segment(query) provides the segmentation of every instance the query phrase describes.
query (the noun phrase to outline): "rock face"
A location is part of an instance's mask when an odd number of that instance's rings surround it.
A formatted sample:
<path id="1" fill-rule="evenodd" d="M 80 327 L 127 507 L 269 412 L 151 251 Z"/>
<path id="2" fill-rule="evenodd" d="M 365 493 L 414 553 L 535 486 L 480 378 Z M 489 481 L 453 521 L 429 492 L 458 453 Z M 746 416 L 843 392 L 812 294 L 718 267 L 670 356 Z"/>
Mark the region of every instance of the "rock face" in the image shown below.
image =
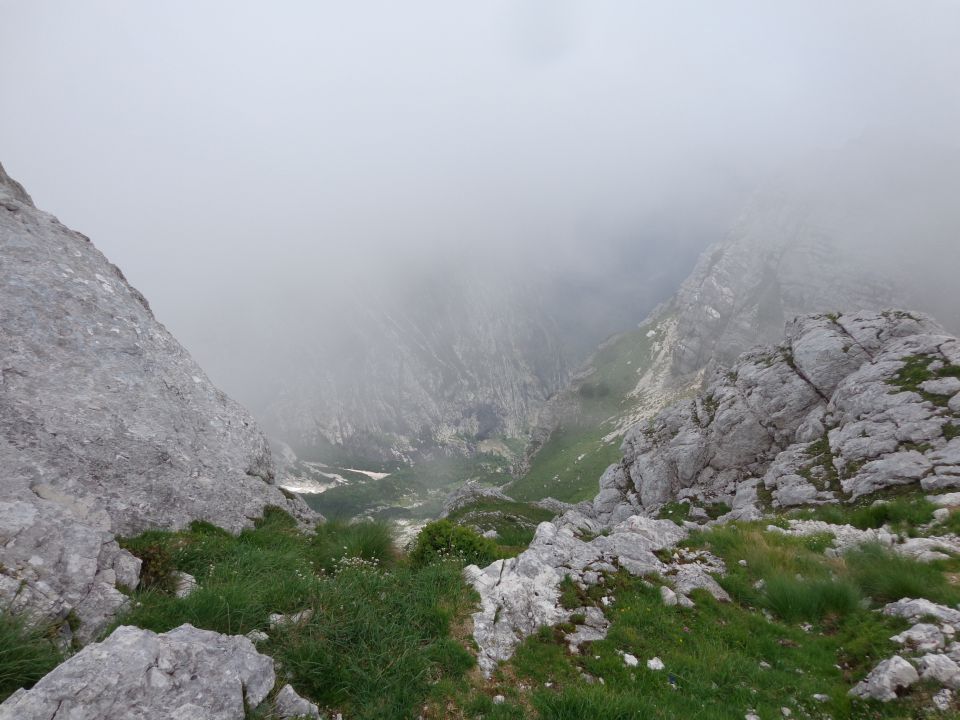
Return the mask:
<path id="1" fill-rule="evenodd" d="M 960 486 L 960 418 L 949 406 L 956 399 L 949 379 L 960 377 L 960 342 L 927 317 L 898 311 L 806 316 L 791 322 L 782 345 L 746 352 L 729 370 L 717 369 L 702 396 L 676 404 L 628 433 L 623 445 L 623 461 L 606 469 L 595 500 L 570 507 L 554 522 L 541 524 L 529 549 L 514 559 L 497 561 L 485 569 L 467 568 L 466 575 L 482 597 L 482 609 L 473 617 L 481 667 L 487 674 L 536 628 L 566 621 L 571 614 L 558 604 L 560 582 L 566 577 L 585 585 L 598 583 L 602 572 L 622 568 L 639 575 L 658 573 L 671 585 L 660 592 L 668 605 L 687 605 L 694 590 L 705 590 L 721 601 L 729 599 L 713 577 L 725 569 L 713 556 L 676 552 L 672 563 L 665 563 L 652 552 L 671 547 L 686 535 L 685 527 L 649 517 L 666 503 L 680 500 L 692 503 L 691 517 L 709 518 L 705 508 L 727 505 L 729 511 L 715 522 L 760 517 L 760 492 L 775 506 L 848 501 L 890 486 L 914 482 L 926 490 Z M 787 529 L 769 528 L 794 534 L 829 533 L 835 536 L 833 554 L 866 542 L 896 543 L 898 552 L 926 562 L 960 550 L 953 536 L 901 540 L 891 533 L 811 521 L 792 521 Z M 860 689 L 870 697 L 893 694 L 905 670 L 895 662 Z M 585 543 L 578 533 L 603 534 Z"/>
<path id="2" fill-rule="evenodd" d="M 521 641 L 542 626 L 559 624 L 580 611 L 565 610 L 560 603 L 560 584 L 566 578 L 583 585 L 597 583 L 600 572 L 612 572 L 619 566 L 636 575 L 659 573 L 667 578 L 681 568 L 668 566 L 655 555 L 655 551 L 670 547 L 686 537 L 687 531 L 672 522 L 636 516 L 616 525 L 609 534 L 586 542 L 576 537 L 572 529 L 548 522 L 541 523 L 528 549 L 515 558 L 499 560 L 482 570 L 476 566 L 465 568 L 465 575 L 481 596 L 481 609 L 473 615 L 474 637 L 480 649 L 478 661 L 483 672 L 489 675 L 500 661 L 508 659 Z M 584 609 L 588 624 L 578 629 L 568 640 L 571 646 L 603 636 L 600 623 L 594 618 L 596 611 Z M 687 583 L 683 591 L 706 586 L 692 580 L 695 570 L 684 576 Z"/>
<path id="3" fill-rule="evenodd" d="M 162 634 L 123 625 L 102 642 L 89 645 L 45 676 L 30 691 L 20 689 L 0 705 L 0 720 L 48 720 L 68 717 L 74 720 L 132 720 L 146 718 L 175 718 L 181 720 L 243 720 L 247 707 L 254 709 L 262 704 L 274 687 L 275 679 L 273 659 L 258 653 L 249 639 L 196 629 L 188 624 Z M 290 717 L 293 710 L 318 718 L 317 708 L 300 697 L 286 685 L 278 696 L 276 709 L 281 717 Z"/>
<path id="4" fill-rule="evenodd" d="M 790 323 L 783 345 L 746 352 L 729 370 L 717 369 L 700 397 L 669 407 L 646 424 L 634 427 L 623 441 L 624 460 L 604 473 L 593 507 L 595 519 L 605 523 L 676 500 L 688 500 L 695 504 L 726 503 L 736 516 L 750 516 L 760 491 L 769 492 L 774 505 L 784 506 L 850 500 L 889 486 L 915 483 L 929 490 L 960 486 L 960 418 L 950 407 L 953 397 L 938 392 L 948 387 L 941 381 L 960 375 L 960 343 L 928 317 L 897 311 L 807 316 Z"/>
<path id="5" fill-rule="evenodd" d="M 380 297 L 375 288 L 352 300 L 345 312 L 353 314 L 340 333 L 336 353 L 329 353 L 328 338 L 302 337 L 302 348 L 289 369 L 278 373 L 279 388 L 260 413 L 272 434 L 290 443 L 302 458 L 331 460 L 339 454 L 358 460 L 408 460 L 440 451 L 469 454 L 477 451 L 480 443 L 493 438 L 523 438 L 541 405 L 566 379 L 567 356 L 559 345 L 557 324 L 539 298 L 522 288 L 478 282 L 462 277 L 414 278 L 401 297 Z"/>
<path id="6" fill-rule="evenodd" d="M 876 310 L 905 304 L 894 284 L 879 272 L 863 271 L 863 257 L 846 252 L 836 237 L 844 237 L 838 229 L 828 230 L 830 223 L 811 214 L 811 210 L 790 193 L 767 189 L 756 194 L 726 238 L 707 248 L 677 292 L 638 327 L 650 342 L 650 352 L 631 358 L 637 374 L 635 385 L 621 401 L 603 442 L 621 439 L 633 426 L 646 424 L 653 416 L 679 399 L 698 391 L 713 367 L 732 364 L 740 354 L 760 345 L 779 343 L 785 327 L 795 316 L 837 310 Z M 528 454 L 528 464 L 557 427 L 574 424 L 583 410 L 579 381 L 589 382 L 592 371 L 605 369 L 595 365 L 599 353 L 571 381 L 572 387 L 552 398 L 539 417 Z"/>
<path id="7" fill-rule="evenodd" d="M 27 193 L 0 169 L 0 346 L 0 461 L 5 473 L 0 488 L 0 602 L 57 622 L 72 610 L 80 621 L 79 640 L 90 640 L 125 600 L 115 585 L 136 586 L 139 562 L 118 547 L 113 534 L 130 535 L 151 527 L 179 528 L 196 519 L 204 519 L 236 532 L 270 505 L 281 506 L 303 517 L 310 517 L 306 505 L 289 499 L 274 485 L 269 447 L 249 414 L 214 387 L 189 355 L 154 318 L 145 300 L 84 236 L 63 226 L 52 216 L 35 208 Z"/>
<path id="8" fill-rule="evenodd" d="M 773 189 L 756 194 L 729 237 L 704 251 L 689 278 L 682 285 L 672 303 L 677 320 L 678 340 L 673 351 L 673 370 L 680 375 L 696 372 L 712 361 L 727 365 L 752 346 L 777 342 L 782 336 L 784 325 L 799 315 L 843 309 L 879 309 L 900 303 L 892 283 L 861 270 L 862 263 L 842 251 L 805 209 Z"/>

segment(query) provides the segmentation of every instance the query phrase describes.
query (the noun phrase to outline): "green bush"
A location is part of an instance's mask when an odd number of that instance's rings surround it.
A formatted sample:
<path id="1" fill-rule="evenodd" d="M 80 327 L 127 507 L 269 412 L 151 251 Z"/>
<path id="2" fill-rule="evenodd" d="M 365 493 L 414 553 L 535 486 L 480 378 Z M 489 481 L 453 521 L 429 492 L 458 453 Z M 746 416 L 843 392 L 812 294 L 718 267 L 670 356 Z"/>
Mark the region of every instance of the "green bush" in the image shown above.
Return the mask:
<path id="1" fill-rule="evenodd" d="M 62 659 L 58 650 L 47 636 L 45 629 L 28 627 L 23 620 L 4 611 L 0 611 L 0 703 L 19 688 L 29 688 L 59 663 Z"/>
<path id="2" fill-rule="evenodd" d="M 410 560 L 414 567 L 422 567 L 438 560 L 453 559 L 465 564 L 487 565 L 498 558 L 497 544 L 491 539 L 483 537 L 472 529 L 452 523 L 448 520 L 439 520 L 427 524 L 421 531 L 410 554 Z"/>

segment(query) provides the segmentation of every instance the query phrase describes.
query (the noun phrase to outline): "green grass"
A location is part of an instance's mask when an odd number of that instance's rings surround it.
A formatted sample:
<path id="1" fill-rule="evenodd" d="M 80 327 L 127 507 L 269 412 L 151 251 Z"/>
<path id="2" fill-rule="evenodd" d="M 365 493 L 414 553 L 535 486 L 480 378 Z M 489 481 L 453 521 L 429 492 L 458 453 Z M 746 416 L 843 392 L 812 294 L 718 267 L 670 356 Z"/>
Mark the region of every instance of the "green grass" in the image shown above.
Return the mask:
<path id="1" fill-rule="evenodd" d="M 554 512 L 526 503 L 493 499 L 482 499 L 458 509 L 448 515 L 447 519 L 458 524 L 478 527 L 483 530 L 492 529 L 497 532 L 496 543 L 504 555 L 516 554 L 526 548 L 532 540 L 539 523 L 553 519 Z"/>
<path id="2" fill-rule="evenodd" d="M 321 494 L 304 494 L 303 499 L 313 508 L 329 518 L 350 519 L 363 514 L 371 514 L 385 518 L 397 516 L 420 518 L 436 517 L 447 494 L 472 478 L 491 485 L 502 485 L 511 478 L 511 461 L 496 454 L 479 454 L 473 457 L 440 457 L 421 461 L 414 465 L 396 468 L 388 477 L 378 480 L 368 478 L 330 489 Z"/>
<path id="3" fill-rule="evenodd" d="M 949 396 L 929 393 L 921 389 L 921 385 L 927 380 L 951 377 L 960 378 L 960 366 L 948 364 L 937 370 L 931 370 L 930 366 L 937 357 L 928 355 L 917 355 L 905 358 L 903 367 L 887 382 L 903 390 L 917 393 L 926 400 L 938 406 L 946 407 L 949 401 Z"/>
<path id="4" fill-rule="evenodd" d="M 518 500 L 531 501 L 549 497 L 572 503 L 592 499 L 598 491 L 598 481 L 606 468 L 620 459 L 620 439 L 604 443 L 603 436 L 613 428 L 600 425 L 586 427 L 571 425 L 556 429 L 548 441 L 538 450 L 527 473 L 509 486 L 507 493 Z"/>
<path id="5" fill-rule="evenodd" d="M 789 706 L 796 716 L 828 714 L 835 718 L 868 718 L 867 705 L 852 702 L 847 693 L 852 678 L 863 674 L 893 648 L 888 638 L 901 626 L 889 619 L 854 607 L 831 626 L 829 632 L 805 632 L 794 624 L 766 619 L 760 612 L 735 604 L 722 604 L 699 592 L 694 595 L 697 607 L 690 610 L 663 606 L 656 588 L 645 587 L 638 579 L 623 576 L 616 578 L 617 601 L 608 615 L 613 622 L 606 639 L 592 644 L 584 654 L 572 657 L 546 632 L 527 639 L 508 669 L 539 689 L 532 693 L 532 703 L 541 718 L 639 717 L 644 718 L 738 718 L 753 708 L 762 717 L 780 717 L 780 707 Z M 646 660 L 656 656 L 662 659 L 667 669 L 657 672 L 646 669 Z M 631 653 L 641 661 L 638 668 L 627 667 L 618 651 Z M 828 694 L 831 700 L 822 706 L 811 698 L 814 693 Z M 604 686 L 581 679 L 580 671 L 604 680 Z M 903 708 L 892 708 L 887 716 L 897 717 Z"/>
<path id="6" fill-rule="evenodd" d="M 848 524 L 860 529 L 879 528 L 888 524 L 894 531 L 908 533 L 917 526 L 929 523 L 932 519 L 932 514 L 937 506 L 925 499 L 922 495 L 910 494 L 874 504 L 876 497 L 872 496 L 859 505 L 834 504 L 822 505 L 812 509 L 800 511 L 792 516 L 821 520 L 835 524 Z"/>
<path id="7" fill-rule="evenodd" d="M 561 424 L 535 453 L 528 472 L 510 485 L 509 494 L 520 500 L 532 501 L 550 496 L 568 502 L 576 502 L 593 498 L 597 491 L 597 482 L 606 467 L 620 459 L 620 441 L 604 442 L 602 438 L 615 428 L 611 421 L 633 405 L 627 395 L 635 388 L 640 372 L 649 365 L 653 339 L 646 337 L 646 329 L 627 332 L 614 338 L 598 351 L 589 363 L 594 372 L 567 392 L 566 402 L 572 407 Z"/>
<path id="8" fill-rule="evenodd" d="M 924 597 L 937 602 L 954 606 L 960 601 L 960 587 L 949 584 L 943 571 L 956 568 L 956 561 L 941 561 L 922 563 L 891 553 L 883 547 L 875 545 L 866 545 L 845 555 L 846 565 L 852 578 L 859 586 L 865 595 L 879 602 L 891 602 L 904 597 Z"/>
<path id="9" fill-rule="evenodd" d="M 21 618 L 2 611 L 0 615 L 0 703 L 19 688 L 29 688 L 58 664 L 62 660 L 62 656 L 50 638 L 53 629 L 32 627 L 28 627 Z"/>
<path id="10" fill-rule="evenodd" d="M 135 607 L 117 622 L 163 632 L 188 621 L 197 627 L 232 634 L 244 634 L 256 628 L 267 632 L 271 639 L 257 648 L 274 657 L 297 691 L 323 706 L 355 718 L 407 718 L 433 692 L 434 682 L 460 677 L 474 664 L 473 657 L 451 637 L 452 626 L 468 611 L 471 600 L 457 564 L 440 562 L 413 569 L 391 546 L 389 527 L 380 523 L 329 523 L 318 527 L 315 535 L 302 534 L 289 516 L 277 509 L 269 509 L 255 527 L 234 536 L 207 523 L 196 522 L 182 532 L 151 532 L 121 542 L 135 554 L 146 552 L 165 555 L 170 567 L 196 576 L 199 587 L 185 599 L 173 598 L 164 582 L 134 593 Z M 269 628 L 268 617 L 271 613 L 291 614 L 306 609 L 314 610 L 312 618 L 289 628 Z"/>
<path id="11" fill-rule="evenodd" d="M 267 647 L 291 676 L 294 686 L 324 706 L 348 709 L 350 718 L 409 718 L 430 691 L 432 683 L 445 676 L 460 676 L 474 665 L 473 655 L 449 636 L 451 624 L 468 599 L 457 566 L 436 563 L 417 572 L 403 567 L 390 572 L 350 568 L 340 573 L 335 582 L 321 583 L 310 604 L 317 612 L 309 622 L 276 633 Z"/>
<path id="12" fill-rule="evenodd" d="M 907 697 L 887 705 L 850 698 L 849 688 L 897 648 L 888 638 L 908 626 L 906 622 L 873 611 L 894 592 L 954 603 L 958 597 L 943 573 L 947 566 L 925 566 L 871 546 L 841 558 L 826 558 L 827 536 L 793 537 L 765 531 L 760 523 L 732 524 L 696 534 L 686 544 L 709 549 L 724 558 L 729 572 L 721 581 L 734 600 L 721 604 L 702 591 L 694 591 L 695 608 L 667 607 L 661 601 L 656 580 L 651 584 L 622 572 L 583 592 L 568 580 L 561 584 L 562 603 L 566 608 L 595 603 L 600 595 L 613 594 L 617 602 L 603 610 L 612 623 L 606 639 L 590 644 L 580 655 L 570 655 L 558 628 L 543 628 L 520 645 L 513 658 L 498 669 L 486 691 L 505 694 L 507 711 L 544 719 L 607 718 L 692 718 L 703 720 L 742 718 L 750 709 L 763 718 L 782 717 L 780 708 L 789 707 L 794 717 L 828 717 L 842 719 L 914 717 L 929 701 L 929 689 L 919 685 Z M 456 703 L 466 717 L 482 717 L 489 707 L 475 695 L 461 694 Z M 645 662 L 656 655 L 665 663 L 665 671 L 649 671 Z M 631 653 L 641 661 L 634 669 L 624 664 L 622 653 Z M 814 701 L 813 694 L 827 695 L 827 702 Z"/>

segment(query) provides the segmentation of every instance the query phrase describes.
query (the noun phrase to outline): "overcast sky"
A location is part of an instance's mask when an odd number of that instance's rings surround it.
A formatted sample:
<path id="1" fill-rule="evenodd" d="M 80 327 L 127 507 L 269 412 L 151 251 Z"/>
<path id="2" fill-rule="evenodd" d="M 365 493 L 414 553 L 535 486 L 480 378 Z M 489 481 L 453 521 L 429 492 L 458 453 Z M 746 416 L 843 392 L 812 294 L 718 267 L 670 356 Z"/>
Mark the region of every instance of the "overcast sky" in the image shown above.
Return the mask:
<path id="1" fill-rule="evenodd" d="M 566 0 L 358 2 L 199 0 L 0 0 L 0 159 L 42 207 L 89 236 L 150 300 L 156 313 L 214 374 L 228 361 L 216 353 L 224 315 L 291 302 L 286 288 L 305 280 L 349 290 L 352 280 L 402 273 L 399 260 L 440 255 L 451 258 L 508 253 L 521 267 L 549 254 L 554 262 L 580 263 L 597 241 L 596 228 L 642 237 L 644 218 L 665 213 L 716 221 L 718 234 L 741 196 L 772 174 L 869 133 L 957 148 L 960 114 L 960 3 L 956 0 L 640 1 Z"/>

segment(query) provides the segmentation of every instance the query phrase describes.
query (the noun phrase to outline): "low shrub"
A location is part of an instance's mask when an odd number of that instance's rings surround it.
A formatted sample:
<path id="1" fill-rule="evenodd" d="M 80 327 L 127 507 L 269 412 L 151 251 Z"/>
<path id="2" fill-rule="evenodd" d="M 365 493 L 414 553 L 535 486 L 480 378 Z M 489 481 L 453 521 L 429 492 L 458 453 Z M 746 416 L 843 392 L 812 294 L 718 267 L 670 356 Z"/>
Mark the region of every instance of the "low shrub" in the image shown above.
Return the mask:
<path id="1" fill-rule="evenodd" d="M 482 567 L 496 560 L 499 555 L 497 545 L 493 540 L 483 537 L 472 529 L 452 523 L 448 520 L 439 520 L 427 524 L 421 531 L 410 554 L 410 560 L 414 567 L 422 567 L 438 560 L 453 559 L 465 564 L 475 564 Z"/>

